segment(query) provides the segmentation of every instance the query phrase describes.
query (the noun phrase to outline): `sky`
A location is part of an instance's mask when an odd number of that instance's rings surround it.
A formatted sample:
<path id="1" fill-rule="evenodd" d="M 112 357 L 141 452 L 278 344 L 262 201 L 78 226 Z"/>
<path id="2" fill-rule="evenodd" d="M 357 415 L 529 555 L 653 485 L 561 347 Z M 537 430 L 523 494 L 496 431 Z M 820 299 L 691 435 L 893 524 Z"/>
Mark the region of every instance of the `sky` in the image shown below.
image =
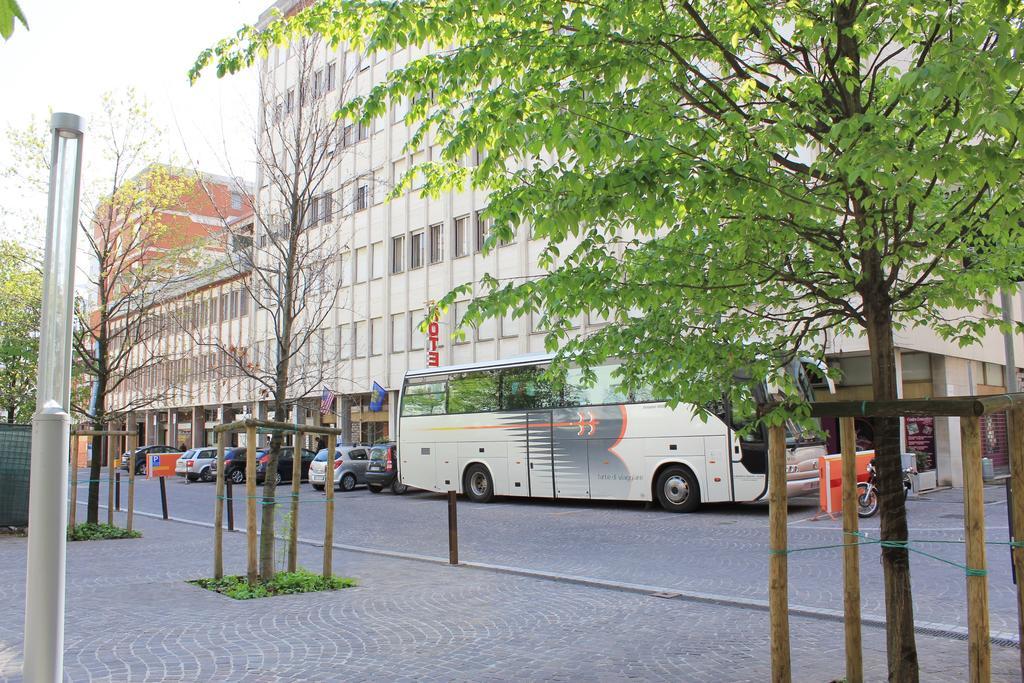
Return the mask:
<path id="1" fill-rule="evenodd" d="M 12 37 L 0 46 L 0 168 L 9 165 L 8 129 L 25 128 L 33 119 L 46 121 L 50 110 L 71 112 L 87 116 L 84 150 L 89 162 L 88 114 L 98 109 L 103 92 L 121 93 L 131 86 L 148 101 L 153 118 L 167 131 L 162 157 L 210 172 L 252 175 L 251 127 L 257 99 L 255 76 L 249 73 L 217 79 L 212 69 L 191 87 L 186 75 L 198 53 L 247 23 L 253 23 L 274 0 L 180 0 L 158 2 L 148 0 L 21 0 L 30 30 L 17 23 Z M 45 215 L 45 198 L 29 197 L 13 189 L 9 183 L 0 183 L 0 204 L 8 213 L 0 218 L 0 239 L 11 238 L 41 243 L 41 228 L 25 227 L 24 213 Z"/>

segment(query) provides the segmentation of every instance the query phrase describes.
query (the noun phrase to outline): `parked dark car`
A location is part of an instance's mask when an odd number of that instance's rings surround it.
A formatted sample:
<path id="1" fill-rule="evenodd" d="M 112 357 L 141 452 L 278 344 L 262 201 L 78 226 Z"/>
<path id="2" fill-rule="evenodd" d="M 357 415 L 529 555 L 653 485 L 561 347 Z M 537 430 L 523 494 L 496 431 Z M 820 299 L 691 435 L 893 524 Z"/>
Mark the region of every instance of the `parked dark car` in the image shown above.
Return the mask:
<path id="1" fill-rule="evenodd" d="M 285 481 L 291 482 L 293 467 L 293 446 L 282 446 L 278 459 L 276 484 Z M 263 448 L 256 452 L 258 456 L 257 462 L 256 477 L 257 483 L 263 483 L 266 478 L 266 471 L 269 460 L 269 448 Z M 308 479 L 309 467 L 316 455 L 314 451 L 302 449 L 301 454 L 301 481 Z"/>
<path id="2" fill-rule="evenodd" d="M 148 445 L 140 447 L 135 450 L 135 459 L 136 475 L 143 475 L 146 471 L 146 466 L 149 454 L 162 454 L 177 453 L 182 452 L 176 447 L 165 445 Z M 128 472 L 130 460 L 130 452 L 124 452 L 121 457 L 119 468 Z"/>
<path id="3" fill-rule="evenodd" d="M 225 479 L 230 481 L 236 485 L 243 484 L 245 480 L 246 456 L 247 447 L 234 447 L 225 450 Z"/>
<path id="4" fill-rule="evenodd" d="M 392 492 L 397 495 L 405 494 L 408 487 L 400 481 L 398 468 L 397 445 L 393 443 L 389 444 L 379 444 L 370 448 L 369 461 L 365 477 L 367 482 L 368 489 L 374 493 L 380 493 L 385 487 L 390 487 Z"/>

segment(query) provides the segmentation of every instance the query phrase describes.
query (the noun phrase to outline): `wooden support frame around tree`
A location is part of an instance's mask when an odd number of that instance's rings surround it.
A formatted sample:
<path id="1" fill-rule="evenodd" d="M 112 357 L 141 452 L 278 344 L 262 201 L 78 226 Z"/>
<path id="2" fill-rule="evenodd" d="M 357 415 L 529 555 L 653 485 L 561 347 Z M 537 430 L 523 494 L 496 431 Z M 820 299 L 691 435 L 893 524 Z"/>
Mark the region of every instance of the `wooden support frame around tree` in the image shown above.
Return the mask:
<path id="1" fill-rule="evenodd" d="M 134 488 L 135 456 L 137 433 L 125 430 L 96 430 L 72 428 L 70 433 L 71 437 L 71 451 L 69 455 L 69 462 L 71 473 L 71 490 L 69 516 L 69 528 L 75 528 L 77 517 L 77 500 L 78 472 L 77 461 L 80 436 L 100 436 L 105 438 L 108 466 L 108 524 L 114 525 L 114 454 L 116 450 L 116 443 L 110 438 L 116 436 L 125 436 L 126 449 L 130 455 L 130 463 L 127 508 L 127 528 L 129 532 L 133 530 L 134 504 Z M 102 454 L 93 453 L 93 457 L 102 457 Z"/>
<path id="2" fill-rule="evenodd" d="M 792 680 L 788 599 L 787 520 L 788 508 L 787 494 L 785 429 L 781 424 L 769 427 L 769 496 L 770 544 L 769 571 L 770 638 L 771 646 L 771 678 L 774 683 L 788 683 Z"/>
<path id="3" fill-rule="evenodd" d="M 258 541 L 256 518 L 255 472 L 256 436 L 260 429 L 284 432 L 295 432 L 296 438 L 293 454 L 292 499 L 291 504 L 292 522 L 289 526 L 289 570 L 294 571 L 297 566 L 298 502 L 301 474 L 301 439 L 307 433 L 337 436 L 344 434 L 341 429 L 264 420 L 246 419 L 215 426 L 214 431 L 218 438 L 217 455 L 217 469 L 214 535 L 214 578 L 223 578 L 223 516 L 225 469 L 224 454 L 228 434 L 245 430 L 247 435 L 246 480 L 247 502 L 247 577 L 250 585 L 258 581 L 257 545 Z M 332 574 L 333 538 L 333 459 L 329 458 L 325 474 L 327 501 L 325 512 L 325 529 L 323 574 L 329 578 Z"/>
<path id="4" fill-rule="evenodd" d="M 969 679 L 972 683 L 988 681 L 991 676 L 991 644 L 989 627 L 988 582 L 986 561 L 979 417 L 1008 410 L 1010 426 L 1010 467 L 1012 487 L 1013 542 L 1024 542 L 1024 393 L 979 396 L 885 401 L 845 401 L 812 403 L 808 414 L 812 417 L 841 417 L 841 443 L 843 474 L 844 561 L 844 610 L 847 680 L 853 683 L 863 680 L 860 620 L 859 554 L 856 519 L 854 417 L 946 416 L 961 418 L 961 440 L 964 487 L 964 530 L 968 623 Z M 769 427 L 770 525 L 769 604 L 771 631 L 772 681 L 789 681 L 792 675 L 789 646 L 786 523 L 784 432 L 782 427 Z M 1017 585 L 1018 615 L 1018 633 L 1024 643 L 1024 578 L 1019 578 Z M 1024 548 L 1011 543 L 1011 554 L 1018 577 L 1024 577 Z M 1020 671 L 1024 675 L 1024 654 L 1022 650 Z"/>
<path id="5" fill-rule="evenodd" d="M 844 538 L 843 559 L 844 601 L 844 626 L 846 661 L 846 679 L 848 683 L 863 683 L 860 580 L 859 565 L 859 547 L 857 543 L 859 528 L 857 509 L 856 476 L 856 448 L 854 417 L 841 417 L 840 422 L 842 485 L 842 514 Z"/>

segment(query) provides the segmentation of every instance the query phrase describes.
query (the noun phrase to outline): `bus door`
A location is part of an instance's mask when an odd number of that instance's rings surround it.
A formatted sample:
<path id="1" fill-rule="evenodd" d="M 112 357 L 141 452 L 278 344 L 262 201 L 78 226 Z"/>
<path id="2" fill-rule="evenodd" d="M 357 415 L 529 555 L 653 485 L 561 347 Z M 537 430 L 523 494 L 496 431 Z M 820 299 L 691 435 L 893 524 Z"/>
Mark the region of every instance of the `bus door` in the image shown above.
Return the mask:
<path id="1" fill-rule="evenodd" d="M 529 473 L 530 495 L 538 497 L 554 497 L 554 484 L 552 462 L 552 413 L 549 409 L 541 411 L 531 411 L 527 413 L 527 454 Z"/>

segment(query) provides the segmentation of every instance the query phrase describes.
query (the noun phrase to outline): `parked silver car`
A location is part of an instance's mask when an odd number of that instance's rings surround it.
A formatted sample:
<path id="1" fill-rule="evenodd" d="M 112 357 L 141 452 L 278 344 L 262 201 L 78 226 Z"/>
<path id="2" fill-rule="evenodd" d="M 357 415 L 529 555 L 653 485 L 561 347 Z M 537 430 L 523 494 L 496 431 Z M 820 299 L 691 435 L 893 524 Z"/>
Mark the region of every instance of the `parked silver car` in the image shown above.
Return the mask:
<path id="1" fill-rule="evenodd" d="M 190 481 L 202 481 L 206 482 L 213 481 L 216 475 L 216 447 L 190 448 L 176 461 L 175 472 L 177 476 L 185 477 Z"/>
<path id="2" fill-rule="evenodd" d="M 358 485 L 366 483 L 366 473 L 369 462 L 368 456 L 369 448 L 362 446 L 337 446 L 335 452 L 333 479 L 334 485 L 342 491 L 350 491 Z M 310 466 L 309 473 L 309 481 L 315 490 L 324 490 L 326 479 L 326 471 L 328 464 L 328 449 L 322 449 L 317 454 Z"/>

